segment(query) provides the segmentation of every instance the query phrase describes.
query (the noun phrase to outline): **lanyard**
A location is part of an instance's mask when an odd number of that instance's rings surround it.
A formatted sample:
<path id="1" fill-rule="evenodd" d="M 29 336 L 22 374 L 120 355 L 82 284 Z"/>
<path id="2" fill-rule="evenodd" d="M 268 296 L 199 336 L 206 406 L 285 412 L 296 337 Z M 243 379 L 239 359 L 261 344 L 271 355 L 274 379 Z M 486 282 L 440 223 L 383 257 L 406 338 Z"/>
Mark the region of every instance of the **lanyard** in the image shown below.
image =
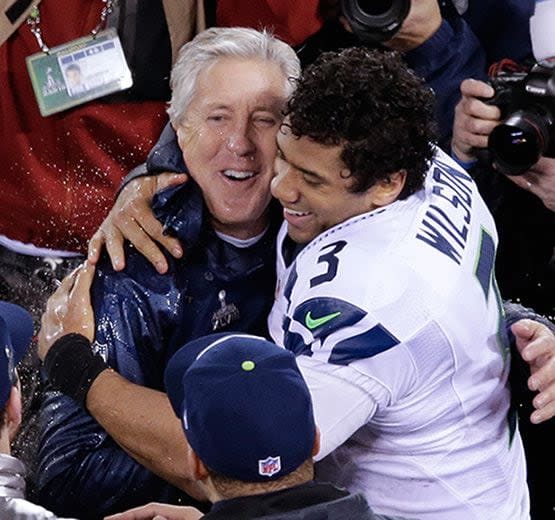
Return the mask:
<path id="1" fill-rule="evenodd" d="M 42 37 L 42 32 L 40 24 L 41 23 L 39 6 L 37 5 L 32 10 L 27 20 L 27 23 L 30 27 L 31 32 L 35 37 L 41 51 L 49 55 L 50 48 L 47 46 Z M 115 0 L 101 0 L 104 4 L 101 12 L 99 21 L 95 28 L 91 31 L 91 35 L 95 38 L 104 25 L 107 18 L 112 11 Z"/>

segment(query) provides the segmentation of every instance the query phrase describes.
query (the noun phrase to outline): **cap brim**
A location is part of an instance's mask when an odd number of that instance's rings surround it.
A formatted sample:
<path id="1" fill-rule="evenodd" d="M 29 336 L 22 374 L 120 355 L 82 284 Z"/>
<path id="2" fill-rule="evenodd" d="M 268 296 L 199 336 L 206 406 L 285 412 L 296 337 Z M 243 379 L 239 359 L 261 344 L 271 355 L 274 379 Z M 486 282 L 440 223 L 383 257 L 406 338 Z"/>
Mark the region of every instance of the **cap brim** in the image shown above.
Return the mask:
<path id="1" fill-rule="evenodd" d="M 17 365 L 23 358 L 28 351 L 33 335 L 34 326 L 31 314 L 23 308 L 17 305 L 6 302 L 0 302 L 0 316 L 4 320 L 11 342 L 15 364 Z"/>

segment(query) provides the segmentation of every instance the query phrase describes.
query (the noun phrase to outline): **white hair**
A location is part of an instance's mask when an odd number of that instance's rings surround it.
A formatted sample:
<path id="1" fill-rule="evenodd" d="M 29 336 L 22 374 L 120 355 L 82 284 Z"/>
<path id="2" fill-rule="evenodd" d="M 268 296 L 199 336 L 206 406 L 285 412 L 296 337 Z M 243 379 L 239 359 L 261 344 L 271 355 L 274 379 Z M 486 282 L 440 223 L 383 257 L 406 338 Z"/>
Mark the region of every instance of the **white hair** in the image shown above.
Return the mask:
<path id="1" fill-rule="evenodd" d="M 194 95 L 199 74 L 219 59 L 227 57 L 267 60 L 279 65 L 284 75 L 286 94 L 290 95 L 294 89 L 295 81 L 300 73 L 300 63 L 295 51 L 287 44 L 266 31 L 259 31 L 247 28 L 218 28 L 209 29 L 202 32 L 180 49 L 177 60 L 172 69 L 170 84 L 172 89 L 172 95 L 169 107 L 167 111 L 174 127 L 179 125 Z"/>

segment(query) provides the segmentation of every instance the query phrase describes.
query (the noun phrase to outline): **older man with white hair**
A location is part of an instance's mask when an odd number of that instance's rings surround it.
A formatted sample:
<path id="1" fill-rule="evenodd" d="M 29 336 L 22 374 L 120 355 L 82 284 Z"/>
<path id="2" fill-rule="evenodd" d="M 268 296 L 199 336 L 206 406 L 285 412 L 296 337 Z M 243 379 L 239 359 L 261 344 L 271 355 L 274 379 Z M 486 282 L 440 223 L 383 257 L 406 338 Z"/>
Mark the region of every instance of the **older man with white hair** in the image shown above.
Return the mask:
<path id="1" fill-rule="evenodd" d="M 171 124 L 163 135 L 162 146 L 148 159 L 151 170 L 188 171 L 193 181 L 165 192 L 153 204 L 158 217 L 186 246 L 186 255 L 177 260 L 168 256 L 169 274 L 159 275 L 142 255 L 128 249 L 126 272 L 115 272 L 106 258 L 101 264 L 92 290 L 96 323 L 94 353 L 88 361 L 65 358 L 64 385 L 77 377 L 79 388 L 73 399 L 51 392 L 44 403 L 38 482 L 42 502 L 61 514 L 85 517 L 102 515 L 153 500 L 176 500 L 176 490 L 143 466 L 147 466 L 183 489 L 187 475 L 176 479 L 173 464 L 181 459 L 170 449 L 165 451 L 167 428 L 181 429 L 178 422 L 152 427 L 158 412 L 170 406 L 163 392 L 163 373 L 167 360 L 185 342 L 214 331 L 229 329 L 262 334 L 271 304 L 274 284 L 275 236 L 280 217 L 272 219 L 269 188 L 276 148 L 275 138 L 285 100 L 295 86 L 290 80 L 299 74 L 299 62 L 290 46 L 263 32 L 246 29 L 212 29 L 200 34 L 182 48 L 171 78 L 173 93 L 169 112 Z M 105 367 L 104 362 L 136 386 L 127 394 L 119 391 L 99 408 L 113 415 L 113 404 L 122 405 L 125 415 L 141 418 L 130 427 L 112 429 L 91 411 L 98 423 L 74 401 L 83 401 L 93 376 Z M 146 399 L 140 395 L 148 387 Z"/>

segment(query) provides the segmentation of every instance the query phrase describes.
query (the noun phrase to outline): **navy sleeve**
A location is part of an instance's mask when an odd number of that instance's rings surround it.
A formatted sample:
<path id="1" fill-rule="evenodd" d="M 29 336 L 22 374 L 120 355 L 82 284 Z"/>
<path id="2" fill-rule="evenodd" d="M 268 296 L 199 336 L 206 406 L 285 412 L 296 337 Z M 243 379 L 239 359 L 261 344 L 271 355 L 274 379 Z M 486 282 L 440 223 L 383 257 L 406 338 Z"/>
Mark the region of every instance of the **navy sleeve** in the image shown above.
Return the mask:
<path id="1" fill-rule="evenodd" d="M 439 29 L 431 38 L 415 49 L 406 53 L 405 58 L 408 65 L 420 76 L 424 78 L 427 83 L 434 91 L 436 98 L 436 113 L 440 134 L 440 143 L 446 150 L 451 134 L 455 107 L 460 98 L 460 83 L 467 78 L 486 79 L 487 68 L 484 50 L 469 25 L 461 17 L 454 17 L 448 21 L 444 19 Z"/>
<path id="2" fill-rule="evenodd" d="M 38 486 L 41 503 L 59 515 L 96 518 L 151 501 L 170 501 L 178 494 L 177 490 L 136 462 L 122 450 L 100 425 L 71 399 L 56 392 L 48 391 L 41 410 L 41 435 L 39 451 Z M 103 355 L 110 365 L 130 381 L 156 389 L 162 388 L 166 333 L 171 327 L 173 318 L 171 309 L 178 308 L 171 301 L 178 296 L 171 282 L 172 276 L 160 277 L 139 255 L 127 253 L 129 260 L 127 271 L 137 273 L 136 278 L 112 271 L 108 261 L 103 261 L 94 283 L 93 296 L 97 326 L 94 348 Z"/>
<path id="3" fill-rule="evenodd" d="M 517 61 L 525 60 L 531 56 L 532 50 L 529 27 L 529 19 L 533 15 L 535 7 L 535 0 L 471 0 L 465 13 L 464 17 L 480 41 L 485 53 L 488 64 L 497 62 L 503 59 L 508 58 Z"/>

